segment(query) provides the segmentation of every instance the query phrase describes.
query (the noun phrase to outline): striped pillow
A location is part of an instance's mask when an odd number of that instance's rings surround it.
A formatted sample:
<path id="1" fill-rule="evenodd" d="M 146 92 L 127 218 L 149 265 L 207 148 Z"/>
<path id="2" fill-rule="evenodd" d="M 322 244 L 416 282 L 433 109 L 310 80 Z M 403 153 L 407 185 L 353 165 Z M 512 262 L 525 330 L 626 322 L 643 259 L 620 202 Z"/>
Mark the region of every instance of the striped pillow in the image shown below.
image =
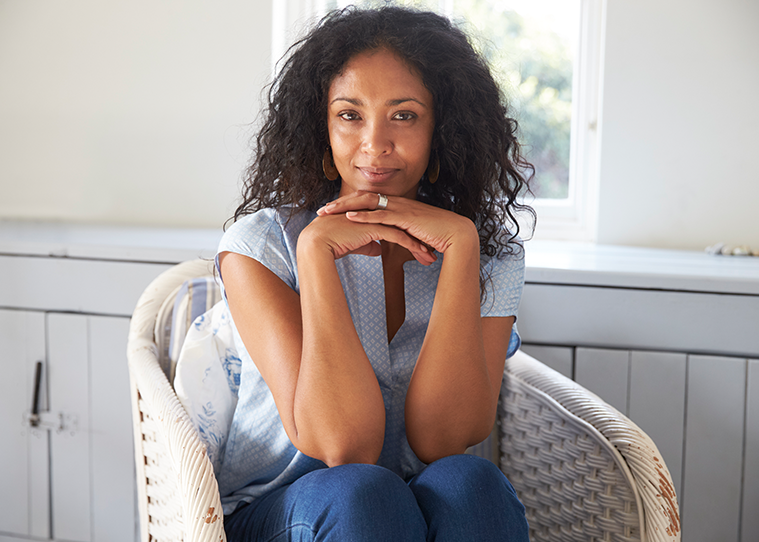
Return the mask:
<path id="1" fill-rule="evenodd" d="M 170 383 L 174 381 L 176 365 L 185 337 L 190 326 L 197 317 L 205 313 L 221 300 L 220 289 L 212 276 L 190 279 L 184 283 L 172 294 L 167 297 L 160 309 L 157 316 L 155 332 L 156 343 L 158 347 L 159 362 Z"/>

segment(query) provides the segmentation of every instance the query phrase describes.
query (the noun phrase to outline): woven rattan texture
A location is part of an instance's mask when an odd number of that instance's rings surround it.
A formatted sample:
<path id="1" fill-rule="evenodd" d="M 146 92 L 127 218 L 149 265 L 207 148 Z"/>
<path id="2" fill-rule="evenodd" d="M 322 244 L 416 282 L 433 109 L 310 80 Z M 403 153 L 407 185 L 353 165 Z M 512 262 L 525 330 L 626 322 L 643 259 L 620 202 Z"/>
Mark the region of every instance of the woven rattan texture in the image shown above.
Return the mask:
<path id="1" fill-rule="evenodd" d="M 587 428 L 589 432 L 599 436 L 599 441 L 619 460 L 618 464 L 625 472 L 635 493 L 638 505 L 642 511 L 641 539 L 651 542 L 676 542 L 680 540 L 680 527 L 679 508 L 671 476 L 655 443 L 635 423 L 585 388 L 550 369 L 535 359 L 520 351 L 507 361 L 505 371 L 505 383 L 520 382 L 545 404 L 553 404 L 558 411 L 565 411 L 567 419 Z"/>
<path id="2" fill-rule="evenodd" d="M 128 357 L 134 409 L 136 464 L 142 538 L 143 542 L 183 541 L 188 542 L 222 542 L 226 540 L 223 528 L 223 517 L 216 480 L 204 446 L 159 364 L 155 332 L 156 319 L 161 305 L 186 279 L 210 274 L 209 262 L 196 261 L 183 263 L 170 269 L 154 280 L 142 295 L 132 316 L 128 348 Z"/>
<path id="3" fill-rule="evenodd" d="M 183 540 L 183 524 L 180 493 L 177 483 L 178 476 L 165 453 L 167 448 L 155 422 L 151 416 L 147 404 L 140 398 L 139 406 L 142 418 L 141 425 L 143 437 L 143 451 L 145 463 L 145 475 L 147 482 L 148 510 L 149 521 L 148 528 L 150 539 L 159 542 L 179 542 Z"/>
<path id="4" fill-rule="evenodd" d="M 568 423 L 563 413 L 552 408 L 530 394 L 528 388 L 515 381 L 508 382 L 507 374 L 500 409 L 502 467 L 525 506 L 533 542 L 586 541 L 612 541 L 627 542 L 640 541 L 640 521 L 635 496 L 613 456 L 600 444 L 597 436 Z"/>

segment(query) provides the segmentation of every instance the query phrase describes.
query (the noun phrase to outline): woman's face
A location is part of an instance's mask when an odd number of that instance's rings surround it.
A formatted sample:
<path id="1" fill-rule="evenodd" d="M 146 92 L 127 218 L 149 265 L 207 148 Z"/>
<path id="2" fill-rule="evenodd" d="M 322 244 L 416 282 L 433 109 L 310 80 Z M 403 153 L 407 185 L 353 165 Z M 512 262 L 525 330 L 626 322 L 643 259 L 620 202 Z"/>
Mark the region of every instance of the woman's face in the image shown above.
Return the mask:
<path id="1" fill-rule="evenodd" d="M 395 54 L 385 49 L 357 53 L 330 85 L 328 100 L 328 130 L 334 161 L 342 179 L 340 197 L 362 190 L 415 199 L 419 182 L 428 165 L 434 125 L 433 98 L 417 73 Z"/>

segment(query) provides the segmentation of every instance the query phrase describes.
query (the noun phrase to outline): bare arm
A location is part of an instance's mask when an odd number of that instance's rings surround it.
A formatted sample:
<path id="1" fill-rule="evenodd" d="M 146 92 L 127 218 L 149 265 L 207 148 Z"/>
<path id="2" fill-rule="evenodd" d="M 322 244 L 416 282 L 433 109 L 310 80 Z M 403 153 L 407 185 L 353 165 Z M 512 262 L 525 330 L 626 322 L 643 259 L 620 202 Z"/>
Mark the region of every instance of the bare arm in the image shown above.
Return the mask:
<path id="1" fill-rule="evenodd" d="M 478 272 L 479 253 L 466 255 L 450 249 L 445 256 L 429 325 L 410 385 L 406 401 L 406 425 L 409 442 L 417 455 L 425 462 L 430 462 L 445 456 L 464 452 L 467 447 L 481 442 L 491 432 L 495 419 L 502 374 L 513 318 L 481 318 L 480 313 Z"/>
<path id="2" fill-rule="evenodd" d="M 273 395 L 285 430 L 295 446 L 304 453 L 332 465 L 353 462 L 375 463 L 381 451 L 384 435 L 384 404 L 376 377 L 355 331 L 335 265 L 335 259 L 351 252 L 371 253 L 375 250 L 373 240 L 388 237 L 418 252 L 423 252 L 419 242 L 394 228 L 350 224 L 344 217 L 333 217 L 315 222 L 300 234 L 297 255 L 301 290 L 300 296 L 258 261 L 235 253 L 220 254 L 220 265 L 231 313 L 242 339 Z"/>
<path id="3" fill-rule="evenodd" d="M 503 369 L 514 318 L 482 318 L 480 308 L 479 271 L 480 255 L 477 234 L 472 225 L 472 239 L 461 238 L 460 244 L 454 243 L 446 250 L 429 325 L 407 394 L 405 415 L 408 440 L 418 457 L 427 463 L 443 457 L 463 452 L 470 446 L 479 443 L 489 435 L 494 424 Z"/>
<path id="4" fill-rule="evenodd" d="M 479 268 L 480 262 L 479 237 L 473 223 L 464 217 L 416 202 L 394 198 L 386 211 L 348 213 L 349 219 L 364 222 L 377 222 L 393 225 L 445 253 L 430 321 L 408 390 L 405 407 L 406 433 L 410 445 L 420 459 L 428 463 L 445 456 L 464 452 L 467 447 L 482 441 L 491 431 L 495 418 L 502 373 L 514 318 L 481 318 L 480 313 Z M 361 197 L 377 200 L 375 194 L 342 200 L 335 210 L 344 210 L 351 206 L 370 206 L 371 202 L 361 203 Z"/>

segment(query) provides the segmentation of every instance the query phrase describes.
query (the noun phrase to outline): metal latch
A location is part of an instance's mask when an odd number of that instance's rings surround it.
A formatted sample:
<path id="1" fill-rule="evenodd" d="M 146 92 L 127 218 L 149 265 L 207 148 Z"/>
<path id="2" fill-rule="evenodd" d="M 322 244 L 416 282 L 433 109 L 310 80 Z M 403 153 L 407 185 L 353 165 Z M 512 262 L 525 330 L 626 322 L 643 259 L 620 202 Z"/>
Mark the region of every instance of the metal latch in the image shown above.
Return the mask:
<path id="1" fill-rule="evenodd" d="M 24 424 L 36 429 L 45 430 L 54 430 L 59 433 L 68 432 L 73 435 L 78 430 L 78 418 L 77 416 L 60 412 L 44 411 L 39 410 L 40 393 L 43 362 L 37 361 L 35 371 L 32 407 L 30 412 L 24 414 Z"/>

